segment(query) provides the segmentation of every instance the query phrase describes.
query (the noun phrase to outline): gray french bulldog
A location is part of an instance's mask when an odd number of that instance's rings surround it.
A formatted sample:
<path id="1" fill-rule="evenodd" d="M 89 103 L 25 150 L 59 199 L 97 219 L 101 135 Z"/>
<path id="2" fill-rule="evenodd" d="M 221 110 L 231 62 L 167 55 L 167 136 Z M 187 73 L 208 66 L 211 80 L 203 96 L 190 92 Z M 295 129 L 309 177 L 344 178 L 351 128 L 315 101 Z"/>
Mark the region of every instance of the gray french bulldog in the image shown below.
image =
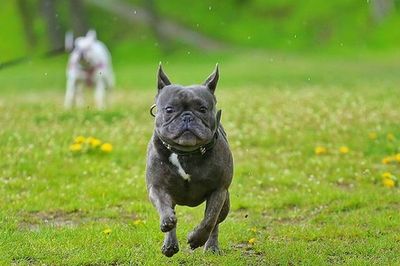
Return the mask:
<path id="1" fill-rule="evenodd" d="M 183 86 L 171 83 L 160 64 L 158 72 L 158 92 L 156 98 L 156 102 L 150 112 L 155 116 L 155 129 L 148 146 L 146 180 L 150 200 L 160 215 L 160 228 L 162 232 L 166 233 L 162 249 L 163 254 L 170 257 L 179 251 L 178 241 L 176 235 L 177 220 L 174 209 L 176 205 L 197 206 L 206 201 L 205 213 L 202 221 L 188 236 L 188 243 L 192 249 L 205 245 L 204 249 L 219 253 L 218 240 L 218 226 L 228 215 L 230 204 L 228 189 L 231 183 L 233 174 L 233 159 L 223 127 L 220 123 L 221 111 L 216 112 L 216 99 L 214 94 L 219 77 L 218 66 L 202 85 Z M 156 114 L 152 113 L 154 107 L 158 108 Z"/>

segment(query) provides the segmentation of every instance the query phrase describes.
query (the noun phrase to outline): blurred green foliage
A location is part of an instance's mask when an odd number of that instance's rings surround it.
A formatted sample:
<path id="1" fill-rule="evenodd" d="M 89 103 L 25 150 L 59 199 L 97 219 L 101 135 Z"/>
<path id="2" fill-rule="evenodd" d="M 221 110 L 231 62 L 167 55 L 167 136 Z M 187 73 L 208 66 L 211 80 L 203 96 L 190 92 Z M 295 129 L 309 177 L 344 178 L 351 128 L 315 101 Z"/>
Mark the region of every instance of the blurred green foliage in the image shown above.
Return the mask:
<path id="1" fill-rule="evenodd" d="M 3 8 L 0 9 L 0 45 L 0 61 L 11 56 L 18 56 L 25 52 L 23 35 L 19 33 L 22 31 L 20 23 L 19 18 L 16 14 L 15 5 L 11 1 L 7 1 L 3 4 Z"/>
<path id="2" fill-rule="evenodd" d="M 298 52 L 342 53 L 388 51 L 396 50 L 400 39 L 400 1 L 381 0 L 392 3 L 392 7 L 379 22 L 374 19 L 372 2 L 377 0 L 347 0 L 325 1 L 321 0 L 313 1 L 273 0 L 269 1 L 259 0 L 244 0 L 198 1 L 178 0 L 160 1 L 155 1 L 157 11 L 161 16 L 172 20 L 212 38 L 236 47 L 241 47 Z M 96 29 L 100 38 L 113 49 L 122 51 L 127 54 L 133 54 L 141 60 L 156 55 L 160 52 L 159 46 L 149 27 L 128 23 L 123 18 L 100 9 L 85 1 L 86 10 L 90 26 Z M 5 61 L 32 53 L 40 53 L 48 49 L 46 32 L 39 5 L 37 0 L 28 0 L 34 15 L 34 29 L 38 42 L 33 50 L 25 43 L 21 19 L 17 7 L 16 1 L 6 0 L 0 12 L 1 27 L 0 36 L 0 61 Z M 57 1 L 57 9 L 59 18 L 66 31 L 69 24 L 68 9 L 68 1 Z M 146 6 L 146 0 L 127 0 L 123 1 L 142 8 Z"/>

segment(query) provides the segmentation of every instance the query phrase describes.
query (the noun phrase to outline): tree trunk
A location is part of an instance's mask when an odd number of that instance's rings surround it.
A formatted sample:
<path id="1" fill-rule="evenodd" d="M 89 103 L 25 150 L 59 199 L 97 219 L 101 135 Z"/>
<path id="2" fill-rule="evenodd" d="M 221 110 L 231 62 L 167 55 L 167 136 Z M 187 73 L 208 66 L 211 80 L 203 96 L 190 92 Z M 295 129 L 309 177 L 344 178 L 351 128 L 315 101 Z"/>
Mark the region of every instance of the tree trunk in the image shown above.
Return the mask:
<path id="1" fill-rule="evenodd" d="M 36 44 L 36 37 L 34 33 L 33 24 L 33 15 L 32 10 L 27 0 L 18 0 L 17 3 L 18 8 L 22 21 L 25 36 L 29 49 L 32 49 Z"/>
<path id="2" fill-rule="evenodd" d="M 69 1 L 70 13 L 70 18 L 74 35 L 75 37 L 78 36 L 82 36 L 86 34 L 88 30 L 88 25 L 86 17 L 86 12 L 85 7 L 82 1 L 83 0 L 71 0 Z"/>
<path id="3" fill-rule="evenodd" d="M 205 50 L 217 50 L 227 46 L 225 44 L 213 39 L 173 21 L 164 17 L 158 16 L 157 19 L 157 31 L 170 41 L 178 40 L 189 45 Z M 85 0 L 89 3 L 119 16 L 129 22 L 136 24 L 151 25 L 152 15 L 149 14 L 148 8 L 144 9 L 134 5 L 126 3 L 125 1 L 115 0 L 110 1 L 100 0 Z"/>
<path id="4" fill-rule="evenodd" d="M 393 0 L 372 0 L 371 2 L 371 6 L 372 16 L 375 22 L 380 23 L 393 11 L 395 5 Z"/>
<path id="5" fill-rule="evenodd" d="M 145 3 L 145 7 L 148 13 L 149 17 L 149 25 L 159 43 L 160 47 L 163 51 L 167 53 L 171 51 L 172 49 L 172 45 L 170 41 L 163 31 L 162 30 L 160 26 L 161 21 L 160 20 L 155 1 L 153 0 L 146 0 Z"/>
<path id="6" fill-rule="evenodd" d="M 60 22 L 58 18 L 58 14 L 56 10 L 56 0 L 43 0 L 41 1 L 42 9 L 42 13 L 44 17 L 46 23 L 47 31 L 50 43 L 51 49 L 52 50 L 54 51 L 63 49 L 64 45 L 64 35 Z"/>

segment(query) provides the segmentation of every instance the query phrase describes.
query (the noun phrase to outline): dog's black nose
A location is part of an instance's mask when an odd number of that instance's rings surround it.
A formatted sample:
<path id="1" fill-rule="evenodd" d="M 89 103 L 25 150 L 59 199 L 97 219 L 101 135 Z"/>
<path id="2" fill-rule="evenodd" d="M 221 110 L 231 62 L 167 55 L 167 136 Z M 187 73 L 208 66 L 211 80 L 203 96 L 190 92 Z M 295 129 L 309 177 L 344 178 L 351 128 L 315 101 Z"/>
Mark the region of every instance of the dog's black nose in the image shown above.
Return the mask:
<path id="1" fill-rule="evenodd" d="M 181 116 L 183 121 L 183 122 L 188 123 L 192 121 L 193 121 L 193 117 L 191 113 L 189 112 L 183 112 Z"/>

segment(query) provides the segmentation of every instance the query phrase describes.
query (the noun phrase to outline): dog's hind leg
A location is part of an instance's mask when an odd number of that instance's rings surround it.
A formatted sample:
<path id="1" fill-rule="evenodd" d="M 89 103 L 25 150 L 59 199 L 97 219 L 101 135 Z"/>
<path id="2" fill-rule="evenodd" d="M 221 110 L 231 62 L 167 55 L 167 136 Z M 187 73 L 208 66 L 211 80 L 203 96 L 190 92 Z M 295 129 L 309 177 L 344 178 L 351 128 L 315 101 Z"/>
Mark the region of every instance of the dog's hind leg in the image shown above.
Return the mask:
<path id="1" fill-rule="evenodd" d="M 217 222 L 206 243 L 204 249 L 206 251 L 211 251 L 219 254 L 218 232 L 219 230 L 219 223 L 220 223 L 225 220 L 228 214 L 230 209 L 230 205 L 229 192 L 227 192 L 226 198 L 223 206 L 219 215 Z"/>
<path id="2" fill-rule="evenodd" d="M 64 105 L 67 109 L 71 108 L 74 102 L 74 100 L 76 92 L 76 80 L 71 78 L 68 78 L 67 82 L 67 86 L 66 91 Z"/>
<path id="3" fill-rule="evenodd" d="M 213 192 L 208 198 L 206 204 L 205 216 L 199 225 L 189 234 L 188 238 L 188 242 L 191 248 L 194 249 L 203 245 L 204 245 L 209 238 L 216 225 L 218 221 L 228 193 L 226 189 L 222 189 Z M 219 231 L 216 231 L 217 236 Z"/>
<path id="4" fill-rule="evenodd" d="M 96 83 L 95 94 L 95 101 L 97 109 L 101 110 L 105 108 L 105 98 L 106 88 L 105 83 L 103 79 L 99 79 Z"/>
<path id="5" fill-rule="evenodd" d="M 164 255 L 168 257 L 171 257 L 179 251 L 179 247 L 177 238 L 176 233 L 176 227 L 170 231 L 165 234 L 164 242 L 161 250 Z"/>

